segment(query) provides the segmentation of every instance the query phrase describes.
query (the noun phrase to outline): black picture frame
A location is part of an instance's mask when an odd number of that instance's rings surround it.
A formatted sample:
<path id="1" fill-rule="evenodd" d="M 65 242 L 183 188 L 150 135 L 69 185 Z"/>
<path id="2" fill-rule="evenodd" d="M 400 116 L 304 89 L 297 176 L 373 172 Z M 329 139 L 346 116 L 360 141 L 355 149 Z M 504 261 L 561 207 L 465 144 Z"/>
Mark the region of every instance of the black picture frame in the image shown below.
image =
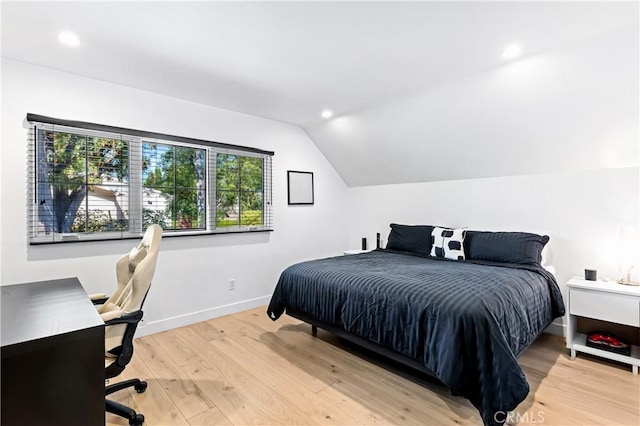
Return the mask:
<path id="1" fill-rule="evenodd" d="M 314 205 L 314 181 L 313 172 L 299 171 L 288 170 L 287 173 L 287 183 L 288 205 Z"/>

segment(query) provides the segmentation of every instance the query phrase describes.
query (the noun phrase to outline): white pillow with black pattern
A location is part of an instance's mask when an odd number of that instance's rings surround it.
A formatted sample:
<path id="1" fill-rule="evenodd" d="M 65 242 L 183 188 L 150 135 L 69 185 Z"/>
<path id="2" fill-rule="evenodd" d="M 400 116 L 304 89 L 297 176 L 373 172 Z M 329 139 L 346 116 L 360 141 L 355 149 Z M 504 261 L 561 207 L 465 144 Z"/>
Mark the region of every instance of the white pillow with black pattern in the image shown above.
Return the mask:
<path id="1" fill-rule="evenodd" d="M 433 257 L 445 258 L 455 260 L 465 260 L 464 245 L 464 241 L 466 230 L 464 229 L 452 229 L 435 227 L 432 233 L 432 247 L 430 255 Z"/>

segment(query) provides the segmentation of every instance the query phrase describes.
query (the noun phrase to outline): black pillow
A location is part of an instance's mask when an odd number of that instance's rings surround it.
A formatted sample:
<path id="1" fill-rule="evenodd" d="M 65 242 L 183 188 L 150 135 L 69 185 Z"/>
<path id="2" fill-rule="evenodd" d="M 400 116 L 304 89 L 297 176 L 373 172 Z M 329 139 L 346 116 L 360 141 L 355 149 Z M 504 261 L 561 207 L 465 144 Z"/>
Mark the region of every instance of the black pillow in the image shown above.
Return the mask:
<path id="1" fill-rule="evenodd" d="M 431 234 L 433 230 L 433 226 L 421 225 L 415 225 L 417 226 L 394 224 L 390 224 L 391 230 L 387 244 L 386 249 L 418 253 L 429 256 L 431 249 Z"/>
<path id="2" fill-rule="evenodd" d="M 548 236 L 541 236 L 536 234 L 523 232 L 499 232 L 467 231 L 465 242 L 465 251 L 468 259 L 523 264 L 540 264 L 541 260 L 541 254 L 544 247 L 549 240 Z"/>

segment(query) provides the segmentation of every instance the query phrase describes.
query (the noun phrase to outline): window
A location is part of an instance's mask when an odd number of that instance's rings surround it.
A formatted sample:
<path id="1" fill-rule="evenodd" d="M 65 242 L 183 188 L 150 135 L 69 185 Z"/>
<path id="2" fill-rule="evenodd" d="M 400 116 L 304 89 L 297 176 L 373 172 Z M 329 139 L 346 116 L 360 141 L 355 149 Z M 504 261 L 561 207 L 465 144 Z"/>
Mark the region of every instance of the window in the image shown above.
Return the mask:
<path id="1" fill-rule="evenodd" d="M 251 148 L 87 123 L 73 122 L 28 114 L 30 141 L 30 240 L 32 244 L 82 240 L 137 238 L 151 223 L 158 223 L 171 235 L 183 235 L 262 231 L 272 230 L 271 180 L 271 152 Z"/>
<path id="2" fill-rule="evenodd" d="M 206 149 L 173 146 L 166 144 L 143 142 L 142 147 L 142 220 L 144 228 L 153 223 L 158 223 L 165 229 L 206 229 Z"/>
<path id="3" fill-rule="evenodd" d="M 217 156 L 216 168 L 217 182 L 217 193 L 216 204 L 217 208 L 216 223 L 218 227 L 251 226 L 263 225 L 263 193 L 262 189 L 263 181 L 263 159 L 220 153 Z"/>

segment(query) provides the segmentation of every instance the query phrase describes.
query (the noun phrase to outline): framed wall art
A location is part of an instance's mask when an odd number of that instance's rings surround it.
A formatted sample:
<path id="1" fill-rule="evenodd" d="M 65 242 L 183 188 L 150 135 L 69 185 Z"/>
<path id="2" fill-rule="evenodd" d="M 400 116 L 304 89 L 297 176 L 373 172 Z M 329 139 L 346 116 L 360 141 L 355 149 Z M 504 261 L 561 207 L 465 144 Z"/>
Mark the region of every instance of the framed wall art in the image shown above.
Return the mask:
<path id="1" fill-rule="evenodd" d="M 295 171 L 287 171 L 288 195 L 288 205 L 314 205 L 314 187 L 313 172 Z"/>

